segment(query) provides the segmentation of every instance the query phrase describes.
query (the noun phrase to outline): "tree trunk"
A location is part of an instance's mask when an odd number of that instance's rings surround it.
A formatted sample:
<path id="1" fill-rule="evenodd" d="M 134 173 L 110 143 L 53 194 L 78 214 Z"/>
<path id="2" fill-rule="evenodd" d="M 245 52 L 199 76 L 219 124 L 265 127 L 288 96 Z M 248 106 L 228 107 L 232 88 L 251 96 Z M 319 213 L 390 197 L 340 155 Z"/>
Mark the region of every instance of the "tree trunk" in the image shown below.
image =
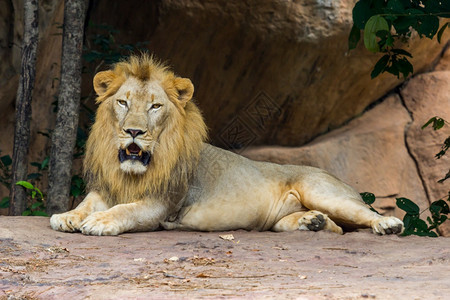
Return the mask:
<path id="1" fill-rule="evenodd" d="M 81 62 L 83 35 L 86 10 L 86 4 L 85 0 L 65 0 L 64 15 L 63 38 L 61 72 L 61 79 L 58 100 L 58 109 L 55 128 L 52 137 L 52 143 L 49 168 L 49 185 L 47 201 L 47 212 L 49 215 L 62 212 L 68 210 L 68 203 L 71 180 L 73 154 L 76 138 L 80 100 L 81 72 L 82 65 Z"/>
<path id="2" fill-rule="evenodd" d="M 24 187 L 15 184 L 17 181 L 26 180 L 27 174 L 27 157 L 29 144 L 30 134 L 31 104 L 35 78 L 35 72 L 38 38 L 38 0 L 24 0 L 24 33 L 22 51 L 21 72 L 17 94 L 16 103 L 16 119 L 14 137 L 12 175 L 10 194 L 10 200 L 9 215 L 21 215 L 26 208 L 27 204 L 27 193 Z"/>

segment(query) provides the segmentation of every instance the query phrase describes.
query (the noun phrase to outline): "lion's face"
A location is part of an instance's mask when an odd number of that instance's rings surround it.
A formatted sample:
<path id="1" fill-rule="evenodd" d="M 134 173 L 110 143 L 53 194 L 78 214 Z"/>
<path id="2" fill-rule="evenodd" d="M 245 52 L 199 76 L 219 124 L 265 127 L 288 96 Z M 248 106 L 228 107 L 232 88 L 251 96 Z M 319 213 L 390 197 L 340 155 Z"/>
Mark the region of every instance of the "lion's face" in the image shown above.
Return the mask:
<path id="1" fill-rule="evenodd" d="M 185 135 L 183 131 L 186 118 L 186 105 L 192 97 L 194 88 L 189 79 L 177 77 L 173 73 L 167 72 L 163 69 L 156 69 L 151 72 L 155 67 L 149 63 L 142 66 L 143 72 L 138 71 L 134 73 L 121 72 L 121 63 L 112 71 L 99 72 L 94 79 L 94 88 L 99 96 L 97 100 L 104 109 L 100 109 L 97 116 L 100 120 L 98 126 L 113 126 L 112 138 L 108 147 L 110 150 L 114 146 L 115 156 L 120 166 L 120 170 L 126 173 L 137 175 L 144 174 L 157 159 L 161 166 L 162 162 L 168 150 L 179 151 L 180 141 Z M 159 151 L 159 155 L 155 155 L 155 151 Z M 97 131 L 95 135 L 102 133 Z"/>
<path id="2" fill-rule="evenodd" d="M 139 174 L 144 173 L 151 162 L 152 155 L 157 145 L 158 137 L 163 129 L 168 116 L 173 114 L 173 110 L 177 109 L 174 104 L 170 101 L 166 93 L 159 82 L 155 81 L 143 82 L 135 78 L 131 77 L 124 82 L 115 95 L 110 98 L 116 122 L 115 126 L 117 138 L 117 143 L 118 157 L 121 168 L 124 172 Z"/>

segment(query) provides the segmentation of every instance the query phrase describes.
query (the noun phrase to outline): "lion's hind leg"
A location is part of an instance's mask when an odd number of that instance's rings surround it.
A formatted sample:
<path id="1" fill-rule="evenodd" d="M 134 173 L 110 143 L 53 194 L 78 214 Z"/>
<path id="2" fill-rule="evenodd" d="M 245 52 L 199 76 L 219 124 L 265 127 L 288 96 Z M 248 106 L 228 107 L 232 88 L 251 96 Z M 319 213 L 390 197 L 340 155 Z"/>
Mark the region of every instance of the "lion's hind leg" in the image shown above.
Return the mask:
<path id="1" fill-rule="evenodd" d="M 296 212 L 284 217 L 277 222 L 272 228 L 272 230 L 278 232 L 285 231 L 302 230 L 315 231 L 324 230 L 334 232 L 339 234 L 343 234 L 342 228 L 340 227 L 325 214 L 314 210 L 309 211 L 301 212 Z"/>

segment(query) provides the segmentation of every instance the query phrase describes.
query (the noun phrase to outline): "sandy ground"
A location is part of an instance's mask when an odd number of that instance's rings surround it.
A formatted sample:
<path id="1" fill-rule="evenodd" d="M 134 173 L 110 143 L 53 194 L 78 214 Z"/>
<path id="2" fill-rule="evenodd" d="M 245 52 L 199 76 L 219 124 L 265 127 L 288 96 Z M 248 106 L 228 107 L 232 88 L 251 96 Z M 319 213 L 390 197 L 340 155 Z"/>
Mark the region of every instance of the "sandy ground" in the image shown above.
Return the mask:
<path id="1" fill-rule="evenodd" d="M 0 217 L 0 299 L 184 299 L 189 298 L 304 299 L 450 299 L 450 238 L 437 238 L 378 236 L 366 231 L 348 233 L 342 236 L 325 232 L 295 232 L 285 233 L 237 231 L 220 233 L 166 231 L 124 234 L 117 237 L 97 237 L 57 232 L 50 229 L 47 217 Z M 224 239 L 220 236 L 231 234 L 235 240 Z"/>

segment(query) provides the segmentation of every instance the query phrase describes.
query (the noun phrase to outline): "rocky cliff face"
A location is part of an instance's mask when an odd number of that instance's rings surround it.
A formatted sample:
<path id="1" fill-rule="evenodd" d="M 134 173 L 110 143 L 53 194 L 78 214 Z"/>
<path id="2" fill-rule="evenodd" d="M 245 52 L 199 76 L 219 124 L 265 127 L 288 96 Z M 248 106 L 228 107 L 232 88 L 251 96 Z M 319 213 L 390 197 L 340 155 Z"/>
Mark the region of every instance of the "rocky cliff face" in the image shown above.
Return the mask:
<path id="1" fill-rule="evenodd" d="M 396 194 L 422 200 L 422 206 L 442 192 L 430 183 L 443 172 L 434 168 L 433 153 L 420 154 L 432 144 L 442 142 L 441 133 L 425 133 L 417 129 L 423 120 L 434 115 L 446 116 L 440 111 L 448 108 L 448 101 L 439 100 L 434 93 L 446 86 L 443 73 L 417 77 L 372 110 L 366 109 L 402 83 L 390 75 L 383 75 L 374 80 L 370 80 L 370 71 L 379 57 L 366 51 L 362 45 L 348 53 L 347 39 L 351 26 L 351 11 L 355 0 L 327 1 L 283 1 L 279 0 L 263 1 L 200 1 L 196 0 L 122 1 L 95 0 L 90 2 L 87 21 L 98 24 L 105 23 L 120 31 L 115 40 L 123 44 L 148 41 L 147 49 L 163 60 L 167 60 L 179 75 L 191 78 L 196 88 L 195 97 L 203 111 L 210 130 L 211 142 L 227 148 L 245 148 L 260 145 L 300 146 L 318 138 L 299 150 L 265 150 L 261 152 L 248 152 L 249 156 L 286 163 L 310 163 L 329 169 L 363 191 L 371 191 L 382 197 L 383 207 L 388 211 L 393 209 L 392 200 Z M 62 0 L 41 0 L 40 39 L 37 73 L 33 104 L 32 141 L 30 148 L 31 161 L 43 158 L 49 143 L 48 139 L 38 134 L 52 128 L 54 121 L 53 104 L 58 86 L 61 46 Z M 0 0 L 0 85 L 0 127 L 0 148 L 3 154 L 11 153 L 15 96 L 20 65 L 20 46 L 22 34 L 22 0 Z M 443 37 L 443 44 L 425 39 L 414 38 L 407 47 L 414 57 L 412 61 L 416 73 L 432 70 L 439 56 L 449 54 L 443 50 L 449 39 L 448 31 Z M 90 92 L 93 74 L 85 74 L 83 86 L 86 95 Z M 439 65 L 440 70 L 449 70 L 448 61 Z M 95 34 L 95 28 L 87 26 L 87 34 Z M 428 95 L 432 95 L 431 100 L 423 101 Z M 429 108 L 425 111 L 421 110 L 424 105 Z M 327 132 L 327 136 L 317 137 Z"/>
<path id="2" fill-rule="evenodd" d="M 450 117 L 450 71 L 436 71 L 414 77 L 373 108 L 344 126 L 320 137 L 301 147 L 287 147 L 273 146 L 251 147 L 242 151 L 243 155 L 253 159 L 284 164 L 301 164 L 317 166 L 329 171 L 356 188 L 360 192 L 370 191 L 379 197 L 375 205 L 382 212 L 399 217 L 404 213 L 395 206 L 395 197 L 405 197 L 411 199 L 419 205 L 422 211 L 428 208 L 431 202 L 445 197 L 449 191 L 448 183 L 437 183 L 449 170 L 450 158 L 448 154 L 438 159 L 434 155 L 441 150 L 442 143 L 450 134 L 450 128 L 447 126 L 438 131 L 428 128 L 420 129 L 432 116 Z M 441 232 L 447 236 L 450 232 L 450 222 L 447 221 L 441 228 Z"/>

